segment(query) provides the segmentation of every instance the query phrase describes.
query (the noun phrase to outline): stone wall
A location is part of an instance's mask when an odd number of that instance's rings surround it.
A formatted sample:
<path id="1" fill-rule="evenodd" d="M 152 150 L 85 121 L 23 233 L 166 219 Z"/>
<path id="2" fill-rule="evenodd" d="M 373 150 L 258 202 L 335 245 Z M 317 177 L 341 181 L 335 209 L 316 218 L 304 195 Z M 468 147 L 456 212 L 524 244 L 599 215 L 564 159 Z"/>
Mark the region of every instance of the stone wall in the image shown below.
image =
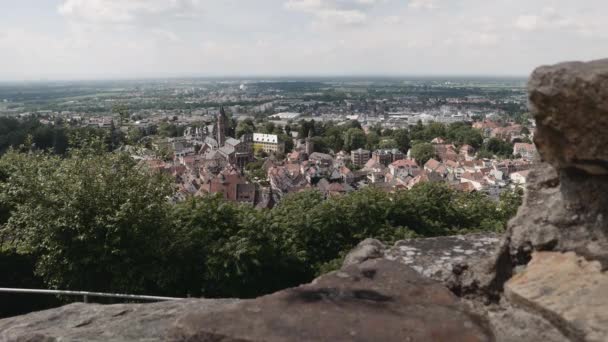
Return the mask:
<path id="1" fill-rule="evenodd" d="M 536 69 L 529 82 L 530 108 L 537 122 L 536 143 L 544 162 L 532 172 L 524 204 L 503 236 L 488 234 L 405 240 L 389 247 L 373 239 L 365 240 L 347 256 L 341 270 L 327 274 L 306 285 L 251 300 L 195 300 L 150 304 L 104 306 L 77 304 L 0 321 L 0 341 L 106 341 L 110 340 L 183 341 L 484 341 L 517 342 L 608 341 L 608 148 L 608 59 L 587 63 L 568 63 Z"/>

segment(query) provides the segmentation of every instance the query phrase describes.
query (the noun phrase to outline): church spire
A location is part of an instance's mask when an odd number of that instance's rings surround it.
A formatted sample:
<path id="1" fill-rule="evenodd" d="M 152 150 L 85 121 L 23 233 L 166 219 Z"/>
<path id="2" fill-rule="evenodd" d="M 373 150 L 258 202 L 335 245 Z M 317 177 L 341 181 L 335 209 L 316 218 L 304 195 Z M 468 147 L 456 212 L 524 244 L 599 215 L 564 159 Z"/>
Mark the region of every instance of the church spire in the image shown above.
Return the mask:
<path id="1" fill-rule="evenodd" d="M 217 140 L 219 147 L 224 146 L 226 138 L 226 129 L 227 117 L 223 106 L 220 106 L 220 110 L 218 115 L 217 118 Z"/>

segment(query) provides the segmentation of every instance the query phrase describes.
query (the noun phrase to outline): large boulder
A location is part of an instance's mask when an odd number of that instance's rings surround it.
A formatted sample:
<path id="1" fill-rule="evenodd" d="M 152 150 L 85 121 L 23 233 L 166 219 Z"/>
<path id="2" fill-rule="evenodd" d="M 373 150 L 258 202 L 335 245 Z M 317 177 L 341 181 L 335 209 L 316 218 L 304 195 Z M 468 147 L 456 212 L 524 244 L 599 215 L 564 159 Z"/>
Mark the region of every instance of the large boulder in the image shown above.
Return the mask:
<path id="1" fill-rule="evenodd" d="M 43 342 L 68 341 L 165 341 L 169 338 L 168 331 L 177 317 L 187 312 L 213 312 L 233 305 L 239 300 L 227 299 L 193 299 L 144 304 L 128 304 L 106 305 L 77 303 L 58 308 L 0 320 L 0 341 L 39 341 Z"/>
<path id="2" fill-rule="evenodd" d="M 501 239 L 501 235 L 494 233 L 477 233 L 473 234 L 448 236 L 428 238 L 417 238 L 398 241 L 394 246 L 384 252 L 385 258 L 401 262 L 411 267 L 422 275 L 442 282 L 447 283 L 455 276 L 489 258 L 495 253 Z"/>
<path id="3" fill-rule="evenodd" d="M 608 74 L 608 59 L 586 63 L 573 62 L 541 67 L 534 71 L 529 82 L 530 109 L 536 120 L 538 130 L 534 137 L 543 159 L 560 169 L 575 168 L 596 175 L 608 175 L 608 133 Z"/>
<path id="4" fill-rule="evenodd" d="M 382 257 L 386 248 L 384 244 L 379 241 L 375 239 L 368 238 L 361 242 L 352 250 L 347 254 L 343 262 L 343 266 L 358 264 L 367 260 Z"/>
<path id="5" fill-rule="evenodd" d="M 574 251 L 588 258 L 599 261 L 608 268 L 608 152 L 606 148 L 608 141 L 608 59 L 586 63 L 566 63 L 538 68 L 533 74 L 529 82 L 529 98 L 531 111 L 536 120 L 537 126 L 535 141 L 543 160 L 547 163 L 532 173 L 526 199 L 516 218 L 511 222 L 509 234 L 509 251 L 516 265 L 527 264 L 533 251 Z"/>
<path id="6" fill-rule="evenodd" d="M 602 272 L 600 263 L 596 261 L 588 261 L 572 252 L 565 253 L 547 252 L 538 252 L 533 255 L 532 260 L 524 271 L 516 275 L 505 284 L 505 296 L 513 303 L 550 321 L 572 340 L 577 341 L 604 342 L 608 340 L 608 273 Z"/>
<path id="7" fill-rule="evenodd" d="M 496 318 L 501 317 L 512 326 L 525 321 L 524 316 L 560 331 L 540 340 L 608 341 L 608 301 L 608 278 L 605 272 L 608 266 L 608 152 L 605 148 L 608 138 L 608 60 L 586 63 L 566 63 L 536 69 L 529 82 L 530 109 L 537 122 L 535 141 L 543 161 L 530 173 L 524 202 L 515 218 L 510 223 L 498 253 L 494 256 L 490 267 L 481 272 L 465 275 L 483 296 L 490 294 L 498 309 L 487 309 L 487 315 L 495 332 L 499 333 L 501 324 Z M 520 332 L 534 331 L 531 325 L 522 324 Z M 517 332 L 511 328 L 510 336 Z"/>
<path id="8" fill-rule="evenodd" d="M 227 310 L 205 314 L 193 313 L 179 319 L 172 331 L 172 341 L 374 341 L 494 341 L 494 337 L 483 319 L 467 311 L 449 290 L 437 282 L 422 276 L 415 271 L 399 263 L 383 259 L 372 259 L 359 264 L 353 264 L 316 279 L 313 283 L 241 303 Z"/>
<path id="9" fill-rule="evenodd" d="M 320 277 L 312 283 L 251 300 L 187 300 L 149 304 L 116 305 L 74 304 L 59 308 L 8 319 L 0 320 L 0 341 L 226 341 L 456 341 L 494 341 L 494 337 L 485 320 L 467 309 L 449 290 L 436 281 L 424 277 L 403 264 L 383 259 L 372 259 L 359 264 L 354 264 Z"/>

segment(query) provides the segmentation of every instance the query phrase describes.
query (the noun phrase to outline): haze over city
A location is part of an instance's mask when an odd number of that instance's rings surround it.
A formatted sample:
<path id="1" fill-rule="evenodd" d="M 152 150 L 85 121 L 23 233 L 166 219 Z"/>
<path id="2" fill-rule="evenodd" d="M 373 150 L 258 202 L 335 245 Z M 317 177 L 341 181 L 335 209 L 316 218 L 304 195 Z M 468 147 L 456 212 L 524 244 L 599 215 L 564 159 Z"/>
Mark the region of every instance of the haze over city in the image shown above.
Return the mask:
<path id="1" fill-rule="evenodd" d="M 602 16 L 608 9 L 607 1 L 525 0 L 263 0 L 256 1 L 162 0 L 23 0 L 5 1 L 0 14 L 0 81 L 25 80 L 90 79 L 222 76 L 399 75 L 504 75 L 527 76 L 535 66 L 567 60 L 600 58 L 608 52 L 608 24 Z"/>

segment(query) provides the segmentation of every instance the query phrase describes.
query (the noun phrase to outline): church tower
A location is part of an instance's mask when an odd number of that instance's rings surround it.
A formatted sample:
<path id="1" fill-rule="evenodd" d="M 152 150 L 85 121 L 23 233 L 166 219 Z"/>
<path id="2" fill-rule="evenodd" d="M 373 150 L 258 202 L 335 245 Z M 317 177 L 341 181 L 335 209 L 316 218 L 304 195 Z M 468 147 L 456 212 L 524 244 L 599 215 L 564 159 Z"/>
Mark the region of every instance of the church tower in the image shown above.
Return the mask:
<path id="1" fill-rule="evenodd" d="M 220 106 L 220 111 L 217 117 L 217 140 L 218 144 L 220 147 L 224 146 L 226 139 L 226 131 L 227 117 L 223 107 L 224 106 Z"/>
<path id="2" fill-rule="evenodd" d="M 305 151 L 308 156 L 310 156 L 314 151 L 314 144 L 312 140 L 312 129 L 310 129 L 309 132 L 307 139 L 306 137 L 305 146 Z"/>

